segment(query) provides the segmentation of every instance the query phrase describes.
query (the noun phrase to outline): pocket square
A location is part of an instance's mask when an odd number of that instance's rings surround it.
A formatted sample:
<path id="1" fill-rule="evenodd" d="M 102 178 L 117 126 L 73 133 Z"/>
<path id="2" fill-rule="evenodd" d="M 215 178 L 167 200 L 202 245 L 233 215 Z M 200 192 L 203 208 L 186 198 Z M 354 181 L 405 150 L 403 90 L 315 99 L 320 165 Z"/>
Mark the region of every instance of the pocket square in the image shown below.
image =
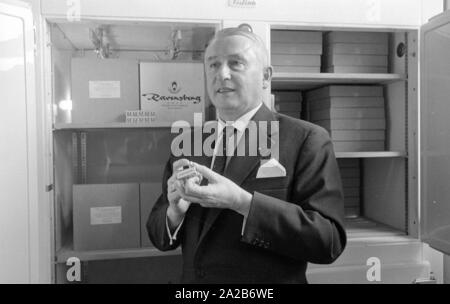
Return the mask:
<path id="1" fill-rule="evenodd" d="M 266 161 L 259 167 L 256 178 L 263 178 L 278 177 L 282 177 L 286 176 L 286 172 L 285 168 L 274 158 L 269 159 L 271 160 Z"/>

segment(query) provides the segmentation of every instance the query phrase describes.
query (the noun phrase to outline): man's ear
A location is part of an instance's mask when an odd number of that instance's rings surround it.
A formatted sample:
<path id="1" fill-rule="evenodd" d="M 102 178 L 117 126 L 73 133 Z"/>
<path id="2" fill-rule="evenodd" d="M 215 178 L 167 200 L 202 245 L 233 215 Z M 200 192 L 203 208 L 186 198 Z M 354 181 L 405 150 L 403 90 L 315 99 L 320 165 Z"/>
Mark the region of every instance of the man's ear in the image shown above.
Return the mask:
<path id="1" fill-rule="evenodd" d="M 268 66 L 264 68 L 263 75 L 263 87 L 264 89 L 268 88 L 272 78 L 273 68 L 270 66 Z"/>

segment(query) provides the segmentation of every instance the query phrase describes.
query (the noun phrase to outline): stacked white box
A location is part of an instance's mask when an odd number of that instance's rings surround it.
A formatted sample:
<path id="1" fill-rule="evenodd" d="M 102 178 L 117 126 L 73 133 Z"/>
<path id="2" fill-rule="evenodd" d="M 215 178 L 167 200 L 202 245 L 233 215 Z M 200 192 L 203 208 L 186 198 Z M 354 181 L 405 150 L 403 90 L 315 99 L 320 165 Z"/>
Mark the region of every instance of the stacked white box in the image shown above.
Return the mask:
<path id="1" fill-rule="evenodd" d="M 275 72 L 308 73 L 320 73 L 322 46 L 322 32 L 305 31 L 273 30 L 271 33 L 271 62 Z"/>
<path id="2" fill-rule="evenodd" d="M 360 188 L 361 183 L 360 176 L 360 163 L 358 159 L 338 159 L 338 163 L 341 175 L 344 197 L 345 217 L 356 217 L 360 216 L 360 207 L 361 203 Z"/>
<path id="3" fill-rule="evenodd" d="M 273 91 L 275 106 L 275 110 L 279 113 L 283 114 L 299 119 L 301 118 L 302 104 L 302 97 L 301 92 L 297 91 Z"/>
<path id="4" fill-rule="evenodd" d="M 311 112 L 311 118 L 313 121 L 317 121 L 335 119 L 341 119 L 356 118 L 361 119 L 365 118 L 370 119 L 379 119 L 384 117 L 384 108 L 336 108 L 330 107 L 329 109 L 317 110 Z"/>
<path id="5" fill-rule="evenodd" d="M 128 110 L 139 110 L 139 82 L 138 63 L 136 60 L 120 59 L 110 59 L 72 58 L 71 67 L 72 76 L 71 80 L 72 84 L 72 109 L 71 113 L 72 117 L 71 123 L 94 123 L 125 122 L 125 112 Z"/>
<path id="6" fill-rule="evenodd" d="M 311 91 L 306 93 L 309 109 L 309 117 L 312 122 L 321 126 L 328 130 L 332 139 L 335 151 L 340 152 L 381 151 L 385 150 L 385 131 L 386 127 L 383 88 L 380 86 L 363 86 L 333 85 Z"/>
<path id="7" fill-rule="evenodd" d="M 139 248 L 140 244 L 139 209 L 139 184 L 80 184 L 78 185 L 73 185 L 73 236 L 74 250 L 95 250 Z"/>
<path id="8" fill-rule="evenodd" d="M 322 71 L 330 73 L 388 73 L 388 33 L 368 32 L 330 32 L 324 35 L 324 53 L 322 57 Z"/>

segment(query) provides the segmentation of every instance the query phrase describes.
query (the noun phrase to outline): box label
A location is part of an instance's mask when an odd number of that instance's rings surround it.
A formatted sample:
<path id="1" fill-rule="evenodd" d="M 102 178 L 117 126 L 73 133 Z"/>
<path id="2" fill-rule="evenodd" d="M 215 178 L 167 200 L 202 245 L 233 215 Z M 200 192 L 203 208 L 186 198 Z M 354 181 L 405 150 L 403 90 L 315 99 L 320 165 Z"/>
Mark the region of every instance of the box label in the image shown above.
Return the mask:
<path id="1" fill-rule="evenodd" d="M 120 82 L 121 81 L 89 81 L 89 98 L 94 99 L 110 99 L 119 98 L 121 97 Z"/>
<path id="2" fill-rule="evenodd" d="M 192 125 L 194 124 L 194 114 L 199 113 L 204 113 L 205 99 L 205 92 L 203 63 L 193 62 L 140 62 L 140 80 L 141 110 L 150 112 L 150 121 L 142 121 L 148 123 L 153 127 L 171 127 L 173 122 L 180 121 L 185 121 Z M 136 123 L 142 122 L 140 120 L 136 120 Z M 134 120 L 129 121 L 134 123 Z"/>
<path id="3" fill-rule="evenodd" d="M 97 225 L 114 224 L 118 224 L 122 223 L 122 208 L 120 207 L 99 207 L 95 208 L 90 208 L 90 221 L 91 225 Z"/>

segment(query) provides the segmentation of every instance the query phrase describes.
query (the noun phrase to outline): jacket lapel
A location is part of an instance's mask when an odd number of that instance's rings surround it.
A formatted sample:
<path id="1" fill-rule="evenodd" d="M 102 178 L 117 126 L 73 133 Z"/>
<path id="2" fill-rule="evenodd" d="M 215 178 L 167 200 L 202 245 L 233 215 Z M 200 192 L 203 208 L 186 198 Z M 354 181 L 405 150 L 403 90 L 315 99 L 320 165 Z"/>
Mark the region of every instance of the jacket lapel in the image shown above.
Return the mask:
<path id="1" fill-rule="evenodd" d="M 258 143 L 258 138 L 270 141 L 270 138 L 278 132 L 278 128 L 272 130 L 270 122 L 276 120 L 272 112 L 263 104 L 251 120 L 255 122 L 257 127 L 257 135 L 253 134 L 249 134 L 247 127 L 245 137 L 242 137 L 238 145 L 237 151 L 240 151 L 239 147 L 245 146 L 246 155 L 248 154 L 251 147 L 258 147 L 255 156 L 233 156 L 230 160 L 223 175 L 234 182 L 239 186 L 241 185 L 256 166 L 258 166 L 262 157 L 259 152 L 260 145 Z M 200 236 L 199 243 L 201 242 L 206 234 L 210 229 L 223 209 L 214 208 L 209 211 Z M 259 122 L 267 122 L 268 129 L 264 128 L 259 128 Z"/>
<path id="2" fill-rule="evenodd" d="M 262 144 L 261 141 L 266 141 L 265 147 L 277 130 L 271 130 L 271 121 L 275 121 L 275 118 L 272 112 L 263 104 L 256 114 L 251 120 L 256 124 L 256 134 L 249 133 L 249 128 L 246 129 L 245 136 L 240 141 L 238 145 L 238 151 L 244 144 L 246 153 L 244 156 L 234 156 L 230 159 L 229 163 L 224 172 L 224 176 L 231 180 L 240 186 L 256 166 L 258 166 L 262 157 L 261 152 L 260 154 Z"/>

